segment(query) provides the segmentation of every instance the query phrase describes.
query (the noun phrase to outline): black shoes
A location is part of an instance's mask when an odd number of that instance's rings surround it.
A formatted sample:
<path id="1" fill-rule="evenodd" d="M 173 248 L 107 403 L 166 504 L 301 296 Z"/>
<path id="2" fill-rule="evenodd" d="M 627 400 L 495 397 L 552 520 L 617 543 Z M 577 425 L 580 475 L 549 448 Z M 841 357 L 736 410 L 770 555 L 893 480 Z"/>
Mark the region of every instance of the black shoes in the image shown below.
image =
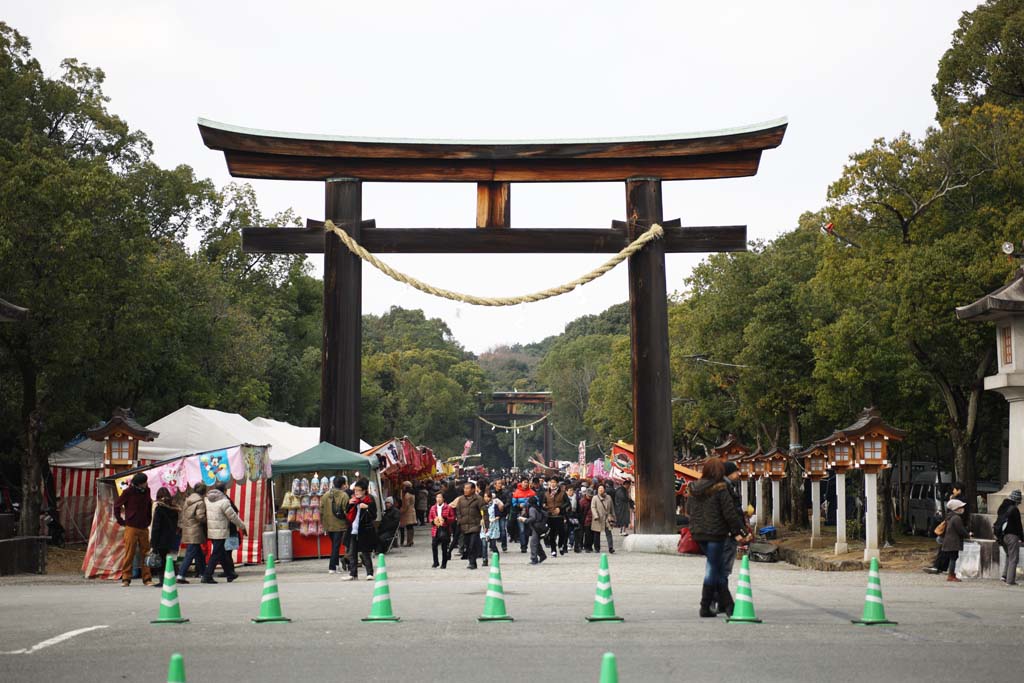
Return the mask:
<path id="1" fill-rule="evenodd" d="M 202 577 L 201 582 L 203 584 L 214 584 L 218 583 L 217 581 L 211 578 Z"/>

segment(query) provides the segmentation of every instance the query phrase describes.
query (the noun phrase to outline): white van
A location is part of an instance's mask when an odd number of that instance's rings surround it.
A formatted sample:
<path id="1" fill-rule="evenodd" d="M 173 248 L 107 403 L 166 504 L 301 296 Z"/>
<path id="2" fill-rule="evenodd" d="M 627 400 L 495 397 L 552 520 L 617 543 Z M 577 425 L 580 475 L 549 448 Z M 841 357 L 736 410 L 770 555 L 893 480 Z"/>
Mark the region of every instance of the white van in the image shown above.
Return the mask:
<path id="1" fill-rule="evenodd" d="M 934 527 L 940 518 L 944 517 L 944 506 L 951 492 L 952 473 L 931 471 L 916 474 L 913 479 L 910 492 L 908 510 L 908 524 L 911 534 L 919 534 L 930 535 Z"/>

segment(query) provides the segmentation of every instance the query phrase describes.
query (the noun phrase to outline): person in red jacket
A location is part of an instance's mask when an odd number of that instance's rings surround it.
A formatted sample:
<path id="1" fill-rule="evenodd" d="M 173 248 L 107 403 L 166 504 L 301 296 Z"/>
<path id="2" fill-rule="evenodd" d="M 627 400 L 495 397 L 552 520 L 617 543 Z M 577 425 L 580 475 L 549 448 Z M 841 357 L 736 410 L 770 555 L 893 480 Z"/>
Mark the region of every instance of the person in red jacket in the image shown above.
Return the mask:
<path id="1" fill-rule="evenodd" d="M 117 523 L 124 528 L 124 552 L 121 563 L 122 571 L 122 586 L 129 587 L 132 577 L 133 563 L 137 550 L 141 550 L 142 558 L 146 557 L 150 550 L 149 529 L 152 519 L 152 503 L 148 487 L 148 478 L 145 473 L 139 472 L 133 476 L 130 484 L 114 503 L 114 513 Z M 152 585 L 151 569 L 143 562 L 141 568 L 144 585 Z"/>
<path id="2" fill-rule="evenodd" d="M 509 515 L 509 520 L 515 520 L 521 549 L 521 553 L 526 553 L 531 534 L 531 530 L 518 521 L 518 516 L 525 516 L 530 499 L 536 495 L 535 491 L 530 487 L 529 479 L 523 476 L 512 496 L 512 507 L 513 511 Z"/>
<path id="3" fill-rule="evenodd" d="M 443 493 L 437 493 L 436 502 L 427 512 L 431 525 L 432 549 L 433 561 L 432 568 L 439 568 L 446 569 L 451 555 L 451 550 L 449 546 L 452 525 L 455 523 L 456 517 L 454 509 L 444 501 Z M 441 564 L 438 563 L 438 546 L 442 549 Z"/>

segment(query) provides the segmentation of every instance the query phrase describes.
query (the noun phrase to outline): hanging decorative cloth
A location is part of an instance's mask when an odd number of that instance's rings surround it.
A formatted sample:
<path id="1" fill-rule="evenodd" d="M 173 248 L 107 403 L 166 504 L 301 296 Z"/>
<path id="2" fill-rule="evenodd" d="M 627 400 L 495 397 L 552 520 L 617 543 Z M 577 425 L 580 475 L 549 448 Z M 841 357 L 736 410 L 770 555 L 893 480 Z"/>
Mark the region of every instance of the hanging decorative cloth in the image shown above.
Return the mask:
<path id="1" fill-rule="evenodd" d="M 184 473 L 184 460 L 179 460 L 153 469 L 147 472 L 149 480 L 149 488 L 151 499 L 155 500 L 160 488 L 167 488 L 172 496 L 184 490 L 187 486 Z"/>
<path id="2" fill-rule="evenodd" d="M 212 486 L 219 482 L 226 483 L 231 480 L 231 475 L 229 467 L 227 450 L 221 450 L 198 455 L 203 483 L 208 486 Z"/>
<path id="3" fill-rule="evenodd" d="M 228 476 L 232 479 L 240 481 L 246 479 L 246 470 L 241 446 L 237 446 L 228 450 L 226 459 L 229 469 Z"/>

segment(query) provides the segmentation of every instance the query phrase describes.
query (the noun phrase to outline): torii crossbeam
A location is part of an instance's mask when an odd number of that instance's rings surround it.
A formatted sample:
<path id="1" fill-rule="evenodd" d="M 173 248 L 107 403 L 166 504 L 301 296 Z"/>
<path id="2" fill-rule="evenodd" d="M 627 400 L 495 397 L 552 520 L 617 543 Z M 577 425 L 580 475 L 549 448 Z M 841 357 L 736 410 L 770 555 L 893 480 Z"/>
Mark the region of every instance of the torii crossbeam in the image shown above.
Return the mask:
<path id="1" fill-rule="evenodd" d="M 787 125 L 785 119 L 734 129 L 704 133 L 591 140 L 543 141 L 455 141 L 341 137 L 260 131 L 200 119 L 199 129 L 207 148 L 223 151 L 231 175 L 244 178 L 324 181 L 326 186 L 325 216 L 373 253 L 616 253 L 657 222 L 666 232 L 628 259 L 635 455 L 637 531 L 641 533 L 675 534 L 675 523 L 665 253 L 741 251 L 746 247 L 746 226 L 681 227 L 679 220 L 663 221 L 661 181 L 753 176 L 757 172 L 762 151 L 781 145 Z M 321 406 L 321 439 L 350 450 L 358 448 L 361 399 L 361 261 L 317 221 L 309 221 L 305 229 L 244 228 L 243 247 L 247 252 L 324 253 L 324 325 Z M 511 229 L 510 184 L 516 182 L 625 182 L 627 220 L 603 229 Z M 472 182 L 477 184 L 476 228 L 380 228 L 362 217 L 361 182 Z"/>

